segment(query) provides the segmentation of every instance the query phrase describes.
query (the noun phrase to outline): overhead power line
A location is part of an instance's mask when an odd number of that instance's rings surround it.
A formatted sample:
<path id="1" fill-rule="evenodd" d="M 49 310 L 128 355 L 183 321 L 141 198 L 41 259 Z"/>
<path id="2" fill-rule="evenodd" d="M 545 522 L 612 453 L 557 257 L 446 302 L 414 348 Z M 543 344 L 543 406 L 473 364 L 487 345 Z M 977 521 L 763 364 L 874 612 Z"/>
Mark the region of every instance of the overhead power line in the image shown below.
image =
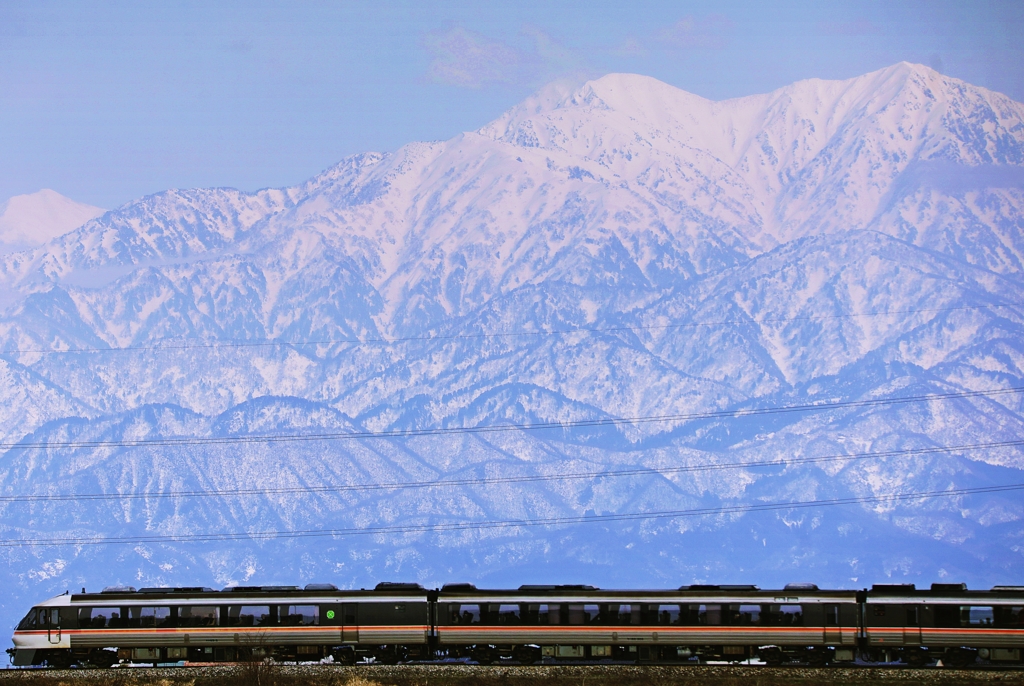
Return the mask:
<path id="1" fill-rule="evenodd" d="M 613 333 L 617 332 L 693 328 L 755 323 L 759 324 L 844 319 L 882 316 L 1016 307 L 1016 304 L 987 304 L 937 308 L 925 308 L 828 315 L 811 315 L 792 317 L 775 317 L 758 320 L 753 318 L 676 324 L 623 326 L 600 328 L 577 327 L 550 330 L 455 334 L 441 334 L 401 337 L 351 338 L 298 341 L 275 340 L 259 341 L 223 341 L 157 344 L 113 347 L 82 347 L 62 349 L 47 348 L 3 350 L 0 355 L 25 354 L 63 354 L 141 351 L 175 351 L 195 349 L 315 346 L 389 344 L 420 341 L 550 336 L 583 333 Z"/>
<path id="2" fill-rule="evenodd" d="M 423 533 L 442 533 L 446 532 L 521 527 L 554 526 L 643 520 L 689 518 L 753 512 L 816 508 L 861 504 L 890 503 L 1016 491 L 1024 490 L 1024 483 L 1007 485 L 934 491 L 897 493 L 881 495 L 801 501 L 740 504 L 719 507 L 642 513 L 625 513 L 601 515 L 495 520 L 476 522 L 449 522 L 445 523 L 324 529 L 241 532 L 229 532 L 212 534 L 113 536 L 107 537 L 74 536 L 19 539 L 0 539 L 0 547 L 25 547 L 30 546 L 189 543 L 214 542 L 237 540 L 261 540 Z"/>
<path id="3" fill-rule="evenodd" d="M 925 394 L 921 395 L 848 401 L 832 401 L 784 406 L 616 418 L 607 418 L 526 424 L 511 424 L 423 429 L 399 429 L 376 431 L 325 432 L 300 434 L 273 434 L 197 437 L 170 437 L 145 439 L 41 441 L 0 442 L 0 450 L 19 449 L 34 449 L 226 445 L 382 438 L 395 438 L 553 429 L 560 430 L 564 429 L 740 417 L 855 408 L 887 406 L 910 403 L 997 396 L 1024 392 L 1024 386 L 1001 389 Z"/>
<path id="4" fill-rule="evenodd" d="M 467 486 L 484 486 L 574 480 L 615 478 L 771 467 L 784 467 L 894 457 L 901 457 L 1024 446 L 1024 440 L 971 444 L 807 457 L 784 460 L 759 460 L 665 467 L 644 467 L 616 470 L 516 476 L 450 479 L 424 481 L 269 488 L 249 488 L 129 493 L 39 494 L 0 496 L 0 503 L 71 501 L 93 501 L 244 496 L 257 495 L 277 495 L 380 491 Z"/>

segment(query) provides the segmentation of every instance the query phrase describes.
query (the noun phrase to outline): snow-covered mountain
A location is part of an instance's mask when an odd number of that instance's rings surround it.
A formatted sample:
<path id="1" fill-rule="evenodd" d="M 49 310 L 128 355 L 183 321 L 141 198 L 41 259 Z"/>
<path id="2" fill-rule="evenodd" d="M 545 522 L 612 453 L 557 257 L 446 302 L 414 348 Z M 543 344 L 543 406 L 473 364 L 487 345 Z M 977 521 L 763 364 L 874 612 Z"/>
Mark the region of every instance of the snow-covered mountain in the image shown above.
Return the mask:
<path id="1" fill-rule="evenodd" d="M 14 196 L 0 206 L 0 253 L 14 252 L 18 250 L 37 247 L 103 214 L 106 210 L 93 206 L 76 202 L 50 189 L 43 189 L 34 193 Z"/>
<path id="2" fill-rule="evenodd" d="M 228 189 L 170 190 L 117 208 L 36 249 L 1 257 L 0 434 L 10 448 L 0 459 L 2 538 L 178 536 L 136 544 L 7 547 L 0 615 L 12 622 L 32 598 L 85 585 L 327 581 L 359 587 L 383 579 L 498 584 L 548 581 L 670 586 L 695 581 L 782 583 L 799 579 L 847 587 L 888 580 L 1020 583 L 1022 502 L 1019 491 L 885 502 L 886 495 L 1023 483 L 1024 365 L 1024 104 L 905 62 L 846 82 L 804 81 L 768 94 L 714 103 L 643 76 L 612 74 L 569 92 L 548 88 L 479 130 L 452 139 L 352 157 L 297 187 L 248 193 Z M 621 520 L 618 515 L 861 497 L 861 504 Z M 594 521 L 420 531 L 407 527 L 586 516 Z M 366 535 L 245 539 L 245 533 L 356 529 Z M 309 440 L 237 442 L 240 437 L 305 434 Z M 461 428 L 553 424 L 555 428 L 465 432 Z M 244 534 L 241 539 L 196 543 L 194 534 Z M 64 494 L 76 500 L 9 500 L 14 497 Z M 833 403 L 827 410 L 776 411 L 811 403 Z M 148 439 L 221 440 L 154 446 Z M 417 488 L 359 489 L 359 485 L 407 483 Z M 80 447 L 25 447 L 71 440 Z"/>

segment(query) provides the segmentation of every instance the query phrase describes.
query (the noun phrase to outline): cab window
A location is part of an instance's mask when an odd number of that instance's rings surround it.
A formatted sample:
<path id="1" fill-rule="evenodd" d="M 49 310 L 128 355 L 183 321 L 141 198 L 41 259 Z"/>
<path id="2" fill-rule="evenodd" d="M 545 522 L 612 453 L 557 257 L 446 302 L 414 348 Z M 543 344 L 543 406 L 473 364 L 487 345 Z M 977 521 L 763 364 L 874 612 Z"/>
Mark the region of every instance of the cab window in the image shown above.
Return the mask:
<path id="1" fill-rule="evenodd" d="M 33 607 L 17 626 L 17 630 L 22 631 L 29 631 L 37 629 L 40 625 L 38 616 L 40 611 Z"/>

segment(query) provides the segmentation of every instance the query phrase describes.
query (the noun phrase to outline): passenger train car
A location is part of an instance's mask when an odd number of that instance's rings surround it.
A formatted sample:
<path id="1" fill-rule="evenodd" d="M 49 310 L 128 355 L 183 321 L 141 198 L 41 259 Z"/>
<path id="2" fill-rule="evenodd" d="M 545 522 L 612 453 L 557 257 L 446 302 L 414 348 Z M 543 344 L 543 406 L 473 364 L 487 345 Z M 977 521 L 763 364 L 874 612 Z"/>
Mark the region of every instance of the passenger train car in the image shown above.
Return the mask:
<path id="1" fill-rule="evenodd" d="M 878 585 L 864 591 L 822 590 L 811 584 L 792 584 L 781 590 L 761 590 L 754 586 L 685 586 L 675 590 L 603 590 L 588 586 L 523 586 L 515 590 L 483 590 L 468 584 L 450 584 L 434 591 L 415 584 L 381 583 L 373 590 L 345 591 L 331 585 L 236 587 L 224 589 L 111 587 L 99 592 L 58 596 L 33 607 L 16 628 L 11 656 L 15 666 L 113 665 L 118 662 L 199 663 L 271 658 L 279 660 L 334 660 L 349 664 L 368 659 L 379 662 L 464 658 L 484 664 L 510 660 L 521 663 L 585 661 L 682 662 L 759 660 L 771 664 L 794 662 L 815 665 L 863 661 L 964 666 L 979 660 L 997 664 L 1020 663 L 1024 646 L 1024 587 L 997 587 L 989 591 L 968 591 L 964 585 L 935 584 L 927 591 L 910 586 Z"/>

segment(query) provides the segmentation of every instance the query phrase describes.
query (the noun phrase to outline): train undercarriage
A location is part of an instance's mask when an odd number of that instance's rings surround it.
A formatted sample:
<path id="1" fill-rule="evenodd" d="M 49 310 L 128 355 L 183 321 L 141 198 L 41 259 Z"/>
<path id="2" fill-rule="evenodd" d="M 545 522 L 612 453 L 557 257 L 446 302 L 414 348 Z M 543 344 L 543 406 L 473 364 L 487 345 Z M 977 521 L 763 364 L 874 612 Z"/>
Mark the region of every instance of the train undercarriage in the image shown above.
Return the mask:
<path id="1" fill-rule="evenodd" d="M 271 660 L 277 663 L 322 662 L 349 665 L 364 663 L 384 664 L 464 662 L 482 665 L 514 664 L 523 665 L 548 664 L 655 664 L 762 663 L 768 666 L 799 665 L 813 667 L 852 665 L 900 665 L 913 668 L 937 666 L 960 669 L 982 664 L 1001 666 L 1022 665 L 1020 649 L 906 646 L 890 648 L 856 648 L 848 646 L 754 646 L 732 645 L 705 646 L 603 645 L 531 645 L 459 645 L 455 646 L 399 645 L 158 647 L 62 649 L 38 650 L 20 657 L 18 666 L 45 666 L 55 668 L 110 668 L 120 664 L 145 664 L 168 666 L 231 663 Z M 16 651 L 8 649 L 12 662 Z"/>

